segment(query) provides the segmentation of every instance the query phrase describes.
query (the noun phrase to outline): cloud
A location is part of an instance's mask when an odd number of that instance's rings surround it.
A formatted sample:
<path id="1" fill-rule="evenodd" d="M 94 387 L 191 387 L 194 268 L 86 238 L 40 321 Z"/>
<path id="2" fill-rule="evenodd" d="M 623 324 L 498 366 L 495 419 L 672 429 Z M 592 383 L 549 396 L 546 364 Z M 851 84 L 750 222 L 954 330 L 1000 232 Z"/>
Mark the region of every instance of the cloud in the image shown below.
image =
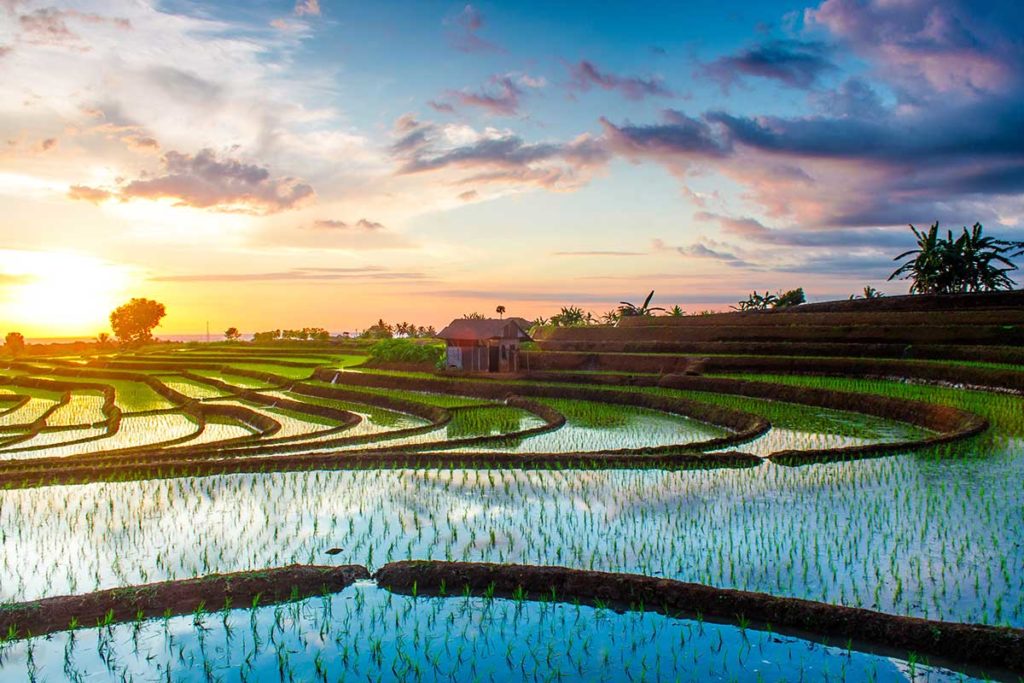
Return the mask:
<path id="1" fill-rule="evenodd" d="M 700 242 L 684 246 L 670 246 L 660 239 L 656 239 L 652 241 L 652 246 L 655 251 L 672 251 L 688 257 L 711 260 L 732 266 L 750 268 L 751 264 L 734 254 L 718 248 L 712 248 Z"/>
<path id="2" fill-rule="evenodd" d="M 339 268 L 305 267 L 294 268 L 282 271 L 238 273 L 207 273 L 157 276 L 149 279 L 159 282 L 249 282 L 272 281 L 328 281 L 351 280 L 384 281 L 417 281 L 430 279 L 424 273 L 416 272 L 393 271 L 377 266 Z"/>
<path id="3" fill-rule="evenodd" d="M 1015 2 L 974 3 L 967 0 L 903 0 L 899 3 L 880 0 L 826 0 L 817 7 L 804 11 L 804 21 L 807 26 L 824 28 L 844 44 L 876 65 L 876 74 L 893 85 L 907 102 L 921 102 L 954 93 L 970 97 L 1001 92 L 1019 85 L 1021 77 L 1020 65 L 1024 48 L 1018 38 L 1019 28 L 1024 22 L 1024 6 Z"/>
<path id="4" fill-rule="evenodd" d="M 569 86 L 570 91 L 586 92 L 595 87 L 611 91 L 618 91 L 626 98 L 632 100 L 641 100 L 647 97 L 655 96 L 662 97 L 673 97 L 674 93 L 658 78 L 651 77 L 645 78 L 632 76 L 628 77 L 621 76 L 608 72 L 603 72 L 589 60 L 583 60 L 578 63 L 568 66 L 571 80 Z"/>
<path id="5" fill-rule="evenodd" d="M 811 102 L 820 113 L 839 118 L 849 118 L 872 119 L 879 118 L 885 114 L 885 109 L 879 96 L 870 84 L 859 78 L 854 77 L 846 80 L 836 89 L 818 92 L 811 94 Z"/>
<path id="6" fill-rule="evenodd" d="M 454 19 L 447 22 L 454 28 L 449 34 L 449 41 L 452 47 L 459 51 L 467 53 L 494 52 L 504 52 L 502 48 L 496 44 L 480 37 L 479 33 L 485 24 L 485 19 L 482 13 L 472 4 L 466 4 L 461 11 Z"/>
<path id="7" fill-rule="evenodd" d="M 663 123 L 644 125 L 627 124 L 618 126 L 603 117 L 599 119 L 605 131 L 608 148 L 628 158 L 638 159 L 646 156 L 666 158 L 692 157 L 697 158 L 718 158 L 728 156 L 732 151 L 730 138 L 713 129 L 708 121 L 691 117 L 674 110 L 666 110 L 663 114 Z"/>
<path id="8" fill-rule="evenodd" d="M 79 185 L 73 185 L 69 188 L 68 195 L 69 198 L 74 200 L 87 201 L 96 204 L 106 201 L 114 197 L 113 193 L 105 190 Z"/>
<path id="9" fill-rule="evenodd" d="M 756 219 L 748 217 L 731 217 L 708 212 L 699 212 L 694 215 L 696 221 L 717 223 L 725 235 L 738 238 L 748 242 L 787 247 L 823 248 L 833 247 L 866 248 L 878 250 L 901 250 L 911 245 L 913 241 L 907 228 L 902 225 L 898 230 L 879 228 L 863 228 L 803 230 L 799 229 L 776 229 L 768 228 Z"/>
<path id="10" fill-rule="evenodd" d="M 478 92 L 460 91 L 447 91 L 447 97 L 464 107 L 474 107 L 483 109 L 492 115 L 501 116 L 515 116 L 518 112 L 522 90 L 509 76 L 494 76 L 490 82 L 490 90 Z"/>
<path id="11" fill-rule="evenodd" d="M 465 126 L 440 126 L 405 116 L 396 121 L 396 138 L 391 150 L 399 165 L 397 173 L 400 177 L 431 172 L 454 174 L 452 184 L 493 184 L 509 186 L 532 186 L 555 190 L 575 189 L 585 182 L 593 171 L 606 165 L 609 155 L 602 142 L 586 134 L 566 142 L 549 142 L 529 143 L 511 132 L 489 129 L 479 132 Z"/>
<path id="12" fill-rule="evenodd" d="M 50 7 L 38 9 L 18 16 L 18 25 L 21 30 L 20 39 L 30 44 L 41 45 L 61 45 L 83 50 L 89 49 L 78 34 L 68 27 L 68 21 L 90 24 L 106 24 L 124 30 L 133 28 L 129 19 L 105 17 L 97 14 L 83 12 L 72 9 L 59 9 Z"/>
<path id="13" fill-rule="evenodd" d="M 475 190 L 470 190 L 459 193 L 457 197 L 461 200 L 466 202 L 471 201 L 477 198 L 480 194 Z"/>
<path id="14" fill-rule="evenodd" d="M 743 50 L 736 54 L 722 57 L 704 66 L 701 72 L 719 83 L 725 91 L 746 77 L 752 77 L 773 80 L 793 88 L 806 89 L 813 87 L 823 75 L 837 68 L 828 57 L 829 50 L 823 42 L 792 40 L 773 40 Z"/>
<path id="15" fill-rule="evenodd" d="M 320 16 L 321 10 L 319 0 L 297 0 L 294 9 L 294 14 L 297 16 Z"/>
<path id="16" fill-rule="evenodd" d="M 641 256 L 646 255 L 646 252 L 610 250 L 592 250 L 588 251 L 560 251 L 552 252 L 553 256 L 574 257 L 622 257 Z"/>
<path id="17" fill-rule="evenodd" d="M 337 230 L 348 230 L 353 229 L 365 231 L 375 231 L 385 229 L 385 226 L 381 223 L 362 218 L 355 223 L 349 223 L 344 221 L 331 219 L 314 221 L 313 226 L 318 229 Z"/>
<path id="18" fill-rule="evenodd" d="M 219 159 L 211 149 L 205 149 L 194 155 L 169 150 L 163 157 L 163 174 L 152 176 L 145 174 L 113 191 L 76 185 L 69 197 L 94 201 L 105 191 L 107 197 L 116 195 L 122 202 L 137 199 L 172 199 L 176 205 L 224 212 L 266 215 L 294 208 L 311 199 L 315 191 L 308 185 L 292 177 L 274 178 L 266 168 L 232 159 Z"/>

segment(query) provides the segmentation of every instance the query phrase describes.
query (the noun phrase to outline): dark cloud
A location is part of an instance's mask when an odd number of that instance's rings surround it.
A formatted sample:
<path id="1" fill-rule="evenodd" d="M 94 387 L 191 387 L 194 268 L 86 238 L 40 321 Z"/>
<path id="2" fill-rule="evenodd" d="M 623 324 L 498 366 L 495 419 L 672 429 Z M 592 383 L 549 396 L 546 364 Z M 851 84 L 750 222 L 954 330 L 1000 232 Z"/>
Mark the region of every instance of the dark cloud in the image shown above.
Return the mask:
<path id="1" fill-rule="evenodd" d="M 767 227 L 757 220 L 749 217 L 732 217 L 706 212 L 699 212 L 693 216 L 698 221 L 715 223 L 720 227 L 724 235 L 741 239 L 746 242 L 787 247 L 825 248 L 832 247 L 867 248 L 883 250 L 901 250 L 913 245 L 913 240 L 908 229 L 904 226 L 899 229 L 867 228 L 804 230 L 798 229 L 773 229 Z"/>
<path id="2" fill-rule="evenodd" d="M 811 97 L 811 103 L 817 110 L 823 114 L 839 118 L 848 118 L 873 119 L 881 117 L 885 112 L 881 99 L 875 90 L 864 80 L 857 78 L 848 78 L 836 89 L 813 93 Z"/>
<path id="3" fill-rule="evenodd" d="M 954 93 L 968 97 L 1005 92 L 1020 85 L 1023 45 L 1019 39 L 1020 28 L 1024 23 L 1024 5 L 1014 0 L 997 0 L 981 3 L 968 0 L 903 0 L 899 3 L 880 0 L 827 0 L 816 8 L 807 10 L 804 17 L 806 26 L 823 28 L 859 55 L 871 61 L 879 78 L 888 82 L 905 101 L 917 103 L 944 99 Z"/>
<path id="4" fill-rule="evenodd" d="M 704 66 L 700 72 L 717 81 L 725 91 L 744 78 L 751 77 L 773 80 L 794 88 L 807 89 L 815 86 L 823 75 L 836 70 L 835 66 L 828 56 L 829 50 L 823 42 L 791 40 L 773 40 L 741 51 L 736 54 L 722 57 Z"/>
<path id="5" fill-rule="evenodd" d="M 610 155 L 602 142 L 588 135 L 582 135 L 568 142 L 529 143 L 511 133 L 489 133 L 462 145 L 452 145 L 442 127 L 406 116 L 399 119 L 395 127 L 397 138 L 392 147 L 392 153 L 399 165 L 397 174 L 406 175 L 447 170 L 462 172 L 463 178 L 452 181 L 457 184 L 485 183 L 522 185 L 527 184 L 553 189 L 565 189 L 577 186 L 583 173 L 604 166 Z"/>
<path id="6" fill-rule="evenodd" d="M 663 114 L 664 122 L 660 124 L 638 125 L 628 124 L 617 126 L 603 117 L 599 120 L 604 128 L 609 148 L 627 157 L 662 156 L 725 157 L 731 153 L 730 138 L 720 135 L 706 120 L 692 118 L 676 110 L 666 110 Z"/>
<path id="7" fill-rule="evenodd" d="M 612 90 L 620 92 L 626 99 L 639 100 L 652 96 L 671 97 L 675 95 L 660 79 L 652 77 L 647 78 L 631 76 L 621 76 L 608 72 L 604 72 L 591 62 L 583 59 L 579 63 L 568 66 L 571 80 L 569 86 L 570 90 L 584 92 L 596 87 L 606 90 Z"/>
<path id="8" fill-rule="evenodd" d="M 75 185 L 69 194 L 72 198 L 98 201 L 114 196 L 123 201 L 135 199 L 172 199 L 176 205 L 220 211 L 266 215 L 294 208 L 312 198 L 315 192 L 309 185 L 290 177 L 274 178 L 266 168 L 232 159 L 218 159 L 213 150 L 205 149 L 194 155 L 171 151 L 163 156 L 163 173 L 155 176 L 146 174 L 112 191 Z"/>

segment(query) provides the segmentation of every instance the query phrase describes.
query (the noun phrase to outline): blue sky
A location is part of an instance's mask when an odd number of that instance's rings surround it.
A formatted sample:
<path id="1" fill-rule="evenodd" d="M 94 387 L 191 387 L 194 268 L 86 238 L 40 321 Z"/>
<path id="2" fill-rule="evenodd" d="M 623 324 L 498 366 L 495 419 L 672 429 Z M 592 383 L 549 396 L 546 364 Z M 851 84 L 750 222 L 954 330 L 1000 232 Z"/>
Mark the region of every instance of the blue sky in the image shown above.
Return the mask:
<path id="1" fill-rule="evenodd" d="M 1024 52 L 1020 3 L 832 0 L 797 3 L 337 2 L 205 2 L 1 0 L 0 5 L 0 208 L 5 249 L 0 254 L 0 315 L 32 333 L 86 333 L 102 329 L 111 304 L 128 295 L 150 295 L 168 304 L 167 331 L 191 332 L 210 324 L 248 329 L 316 324 L 338 330 L 364 327 L 380 317 L 440 325 L 459 313 L 505 305 L 511 314 L 535 317 L 572 303 L 600 312 L 654 288 L 658 304 L 720 309 L 751 291 L 803 286 L 811 299 L 841 298 L 870 284 L 890 293 L 906 292 L 906 282 L 886 282 L 892 257 L 912 244 L 908 223 L 958 227 L 980 221 L 997 236 L 1021 240 L 1024 209 Z"/>

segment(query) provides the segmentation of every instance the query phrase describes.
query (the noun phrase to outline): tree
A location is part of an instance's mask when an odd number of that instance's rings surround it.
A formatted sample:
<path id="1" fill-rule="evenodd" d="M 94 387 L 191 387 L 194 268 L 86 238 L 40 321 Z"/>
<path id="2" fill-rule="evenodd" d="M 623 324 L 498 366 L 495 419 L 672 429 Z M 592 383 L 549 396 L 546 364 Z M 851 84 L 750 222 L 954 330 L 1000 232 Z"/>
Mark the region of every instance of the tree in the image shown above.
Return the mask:
<path id="1" fill-rule="evenodd" d="M 755 291 L 750 294 L 746 300 L 738 302 L 737 306 L 732 306 L 733 310 L 744 311 L 763 311 L 775 306 L 779 299 L 778 296 L 767 291 L 762 295 Z"/>
<path id="2" fill-rule="evenodd" d="M 379 319 L 377 323 L 364 330 L 360 336 L 364 338 L 381 339 L 389 339 L 393 337 L 393 327 L 381 319 Z"/>
<path id="3" fill-rule="evenodd" d="M 894 260 L 912 259 L 898 267 L 887 279 L 911 280 L 910 293 L 935 293 L 939 294 L 1006 290 L 1013 289 L 1014 283 L 1007 273 L 1016 269 L 1016 265 L 1009 259 L 1024 254 L 1024 243 L 1001 240 L 984 235 L 982 225 L 976 222 L 970 231 L 965 226 L 959 237 L 955 238 L 949 229 L 945 237 L 939 237 L 939 223 L 935 222 L 926 232 L 909 225 L 917 241 L 917 248 L 898 255 Z"/>
<path id="4" fill-rule="evenodd" d="M 617 309 L 612 309 L 605 312 L 600 315 L 599 319 L 603 324 L 612 325 L 618 322 L 619 318 L 619 313 Z"/>
<path id="5" fill-rule="evenodd" d="M 672 317 L 682 317 L 686 314 L 678 304 L 673 306 L 673 308 L 668 311 L 668 315 Z"/>
<path id="6" fill-rule="evenodd" d="M 236 341 L 241 338 L 241 334 L 236 327 L 232 326 L 227 329 L 224 333 L 225 339 L 228 341 Z"/>
<path id="7" fill-rule="evenodd" d="M 551 317 L 550 324 L 561 327 L 574 327 L 587 326 L 588 320 L 592 320 L 592 315 L 583 311 L 579 306 L 563 306 L 558 314 Z"/>
<path id="8" fill-rule="evenodd" d="M 503 305 L 499 305 L 495 309 L 499 316 L 499 319 L 502 319 L 504 314 L 506 311 L 506 307 Z"/>
<path id="9" fill-rule="evenodd" d="M 283 333 L 278 329 L 276 330 L 257 332 L 253 334 L 253 341 L 259 344 L 271 342 L 281 338 Z"/>
<path id="10" fill-rule="evenodd" d="M 478 312 L 471 312 L 473 313 L 464 314 L 462 319 L 473 320 L 481 320 L 486 319 L 484 315 Z"/>
<path id="11" fill-rule="evenodd" d="M 7 351 L 13 356 L 19 355 L 24 351 L 25 345 L 25 340 L 23 335 L 18 332 L 10 332 L 6 334 L 4 346 Z"/>
<path id="12" fill-rule="evenodd" d="M 777 295 L 776 300 L 772 305 L 773 308 L 784 308 L 803 304 L 806 300 L 804 291 L 801 287 Z"/>
<path id="13" fill-rule="evenodd" d="M 110 335 L 105 332 L 100 332 L 96 337 L 96 344 L 100 349 L 104 349 L 108 348 L 112 345 L 112 341 Z"/>
<path id="14" fill-rule="evenodd" d="M 127 303 L 114 310 L 109 317 L 113 331 L 122 344 L 129 345 L 136 345 L 152 341 L 152 330 L 159 325 L 161 320 L 167 314 L 164 305 L 156 301 L 144 298 L 133 298 Z"/>
<path id="15" fill-rule="evenodd" d="M 876 299 L 881 298 L 885 295 L 875 288 L 867 284 L 862 290 L 862 294 L 850 295 L 849 300 L 859 299 Z"/>
<path id="16" fill-rule="evenodd" d="M 649 316 L 653 315 L 654 311 L 665 311 L 660 307 L 651 307 L 650 304 L 654 294 L 654 290 L 652 290 L 641 305 L 637 305 L 629 302 L 621 301 L 618 310 L 620 317 L 643 316 Z"/>

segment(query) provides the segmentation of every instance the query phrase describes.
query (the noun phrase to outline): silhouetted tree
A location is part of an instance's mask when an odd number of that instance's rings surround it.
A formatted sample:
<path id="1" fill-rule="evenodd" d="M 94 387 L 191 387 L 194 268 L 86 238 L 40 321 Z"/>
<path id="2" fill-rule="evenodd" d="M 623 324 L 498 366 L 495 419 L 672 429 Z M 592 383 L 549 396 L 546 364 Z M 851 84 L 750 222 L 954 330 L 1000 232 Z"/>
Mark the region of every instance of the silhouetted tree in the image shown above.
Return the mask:
<path id="1" fill-rule="evenodd" d="M 144 298 L 133 298 L 127 303 L 114 310 L 110 316 L 110 322 L 114 333 L 123 345 L 136 345 L 152 341 L 152 330 L 159 325 L 161 320 L 167 314 L 164 305 L 156 301 Z"/>
<path id="2" fill-rule="evenodd" d="M 500 305 L 496 307 L 496 313 L 499 315 L 499 319 L 502 319 L 505 312 L 506 312 L 506 308 L 504 305 Z"/>
<path id="3" fill-rule="evenodd" d="M 233 326 L 227 329 L 224 333 L 225 339 L 229 341 L 237 341 L 241 336 L 239 329 Z"/>
<path id="4" fill-rule="evenodd" d="M 889 280 L 900 279 L 911 280 L 910 293 L 954 293 L 992 291 L 1013 289 L 1014 283 L 1007 273 L 1016 269 L 1016 265 L 1009 259 L 1024 254 L 1024 243 L 1001 240 L 984 235 L 982 225 L 976 222 L 970 231 L 965 226 L 959 237 L 955 238 L 950 230 L 945 237 L 939 237 L 939 223 L 935 222 L 926 233 L 910 226 L 917 241 L 917 248 L 905 252 L 895 257 L 896 262 L 912 256 L 889 276 Z"/>
<path id="5" fill-rule="evenodd" d="M 762 311 L 774 306 L 778 300 L 778 296 L 767 291 L 762 295 L 755 291 L 750 294 L 746 300 L 739 301 L 737 306 L 732 306 L 733 310 L 744 311 Z"/>
<path id="6" fill-rule="evenodd" d="M 884 294 L 872 286 L 867 285 L 862 289 L 862 294 L 850 295 L 849 300 L 859 299 L 875 299 L 882 298 Z"/>
<path id="7" fill-rule="evenodd" d="M 803 304 L 806 300 L 804 291 L 801 287 L 777 295 L 775 301 L 772 305 L 773 308 L 784 308 Z"/>
<path id="8" fill-rule="evenodd" d="M 650 304 L 654 294 L 654 290 L 652 290 L 641 305 L 637 305 L 629 302 L 621 301 L 618 310 L 620 317 L 643 316 L 649 316 L 653 315 L 654 311 L 665 311 L 660 307 L 651 307 Z"/>

